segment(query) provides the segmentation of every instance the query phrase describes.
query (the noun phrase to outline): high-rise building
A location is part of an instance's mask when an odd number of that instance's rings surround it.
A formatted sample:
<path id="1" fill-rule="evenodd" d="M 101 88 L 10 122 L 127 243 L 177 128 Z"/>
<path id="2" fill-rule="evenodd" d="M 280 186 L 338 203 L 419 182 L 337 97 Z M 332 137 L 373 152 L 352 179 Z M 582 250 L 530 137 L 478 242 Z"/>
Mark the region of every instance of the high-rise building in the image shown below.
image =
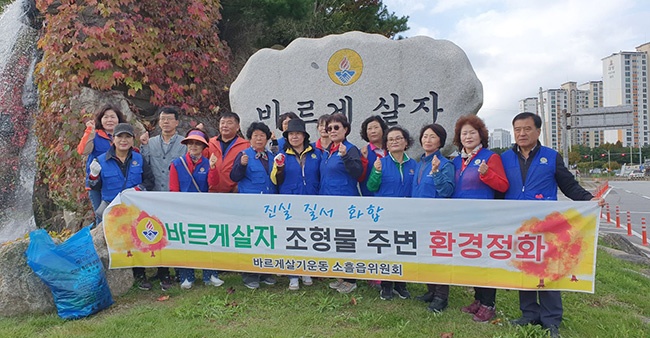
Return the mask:
<path id="1" fill-rule="evenodd" d="M 648 51 L 650 53 L 650 42 L 637 47 L 637 51 L 615 53 L 602 59 L 603 63 L 603 106 L 608 107 L 622 105 L 633 105 L 633 126 L 619 134 L 619 140 L 626 146 L 636 146 L 648 144 L 648 117 L 647 70 Z"/>
<path id="2" fill-rule="evenodd" d="M 528 97 L 530 98 L 526 98 L 519 101 L 519 112 L 528 112 L 533 113 L 539 116 L 538 99 L 537 97 Z"/>
<path id="3" fill-rule="evenodd" d="M 578 110 L 581 108 L 594 108 L 603 107 L 603 81 L 589 81 L 578 86 L 579 94 Z M 594 131 L 584 131 L 576 130 L 579 144 L 587 146 L 591 148 L 597 147 L 604 143 L 604 130 Z"/>
<path id="4" fill-rule="evenodd" d="M 542 101 L 541 108 L 542 114 L 540 114 L 543 123 L 542 128 L 542 143 L 546 146 L 550 147 L 556 150 L 561 150 L 562 124 L 562 111 L 568 108 L 567 91 L 563 89 L 548 89 L 542 92 Z"/>
<path id="5" fill-rule="evenodd" d="M 505 129 L 495 129 L 490 133 L 489 140 L 489 144 L 490 148 L 507 148 L 511 147 L 512 143 L 512 139 L 510 131 Z"/>

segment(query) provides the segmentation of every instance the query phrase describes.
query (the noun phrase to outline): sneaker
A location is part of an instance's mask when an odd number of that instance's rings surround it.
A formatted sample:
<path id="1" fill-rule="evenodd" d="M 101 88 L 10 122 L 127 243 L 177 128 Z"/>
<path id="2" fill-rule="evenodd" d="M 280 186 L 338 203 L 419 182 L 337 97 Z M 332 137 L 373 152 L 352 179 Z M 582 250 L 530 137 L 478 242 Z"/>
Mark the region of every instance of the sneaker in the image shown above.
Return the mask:
<path id="1" fill-rule="evenodd" d="M 381 287 L 380 295 L 380 299 L 383 300 L 392 300 L 393 298 L 393 291 L 391 287 L 389 286 L 387 287 Z"/>
<path id="2" fill-rule="evenodd" d="M 193 284 L 193 282 L 187 279 L 185 279 L 180 285 L 181 289 L 188 290 L 192 288 Z"/>
<path id="3" fill-rule="evenodd" d="M 289 285 L 288 289 L 292 291 L 300 290 L 299 289 L 299 280 L 296 276 L 296 278 L 290 278 L 289 281 Z"/>
<path id="4" fill-rule="evenodd" d="M 548 332 L 549 330 L 550 336 L 552 338 L 560 338 L 559 328 L 556 326 L 554 325 L 547 328 Z"/>
<path id="5" fill-rule="evenodd" d="M 268 285 L 272 285 L 276 284 L 276 282 L 275 278 L 269 275 L 261 275 L 260 278 L 260 282 Z"/>
<path id="6" fill-rule="evenodd" d="M 523 317 L 523 316 L 517 319 L 509 321 L 511 325 L 519 326 L 534 325 L 538 325 L 541 323 L 538 321 L 527 317 Z"/>
<path id="7" fill-rule="evenodd" d="M 480 305 L 480 307 L 473 317 L 473 320 L 477 322 L 487 322 L 489 321 L 496 316 L 495 309 L 495 307 L 489 307 L 484 305 Z"/>
<path id="8" fill-rule="evenodd" d="M 434 293 L 432 292 L 428 292 L 424 294 L 416 297 L 416 299 L 427 303 L 431 303 L 434 299 Z"/>
<path id="9" fill-rule="evenodd" d="M 411 297 L 410 293 L 406 288 L 405 286 L 395 286 L 395 288 L 393 290 L 394 293 L 398 295 L 401 299 L 407 299 Z"/>
<path id="10" fill-rule="evenodd" d="M 337 289 L 338 291 L 338 292 L 346 294 L 350 293 L 356 289 L 357 288 L 357 284 L 356 283 L 352 283 L 346 282 L 344 281 L 341 286 Z"/>
<path id="11" fill-rule="evenodd" d="M 141 277 L 139 278 L 138 279 L 138 288 L 141 290 L 148 291 L 152 289 L 152 284 L 148 281 L 146 277 Z"/>
<path id="12" fill-rule="evenodd" d="M 255 281 L 251 281 L 249 282 L 244 282 L 244 284 L 247 288 L 252 289 L 258 289 L 260 286 L 259 282 Z"/>
<path id="13" fill-rule="evenodd" d="M 209 285 L 213 286 L 218 287 L 224 284 L 224 281 L 218 278 L 217 276 L 213 275 L 212 275 L 209 280 L 205 281 L 204 282 L 205 285 Z"/>
<path id="14" fill-rule="evenodd" d="M 480 301 L 477 300 L 473 300 L 475 301 L 468 306 L 462 307 L 461 310 L 462 312 L 470 314 L 476 314 L 480 307 L 481 306 Z"/>
<path id="15" fill-rule="evenodd" d="M 306 286 L 310 286 L 313 285 L 313 282 L 311 277 L 309 276 L 302 276 L 302 280 L 304 285 Z"/>
<path id="16" fill-rule="evenodd" d="M 329 283 L 329 287 L 333 289 L 338 289 L 343 285 L 344 281 L 343 279 L 337 279 L 336 281 Z"/>
<path id="17" fill-rule="evenodd" d="M 437 297 L 433 297 L 433 298 L 428 307 L 429 310 L 435 313 L 439 313 L 443 311 L 447 308 L 448 304 L 448 300 Z"/>
<path id="18" fill-rule="evenodd" d="M 173 285 L 172 280 L 169 276 L 164 276 L 166 277 L 161 278 L 160 284 L 162 291 L 166 291 L 170 289 Z"/>

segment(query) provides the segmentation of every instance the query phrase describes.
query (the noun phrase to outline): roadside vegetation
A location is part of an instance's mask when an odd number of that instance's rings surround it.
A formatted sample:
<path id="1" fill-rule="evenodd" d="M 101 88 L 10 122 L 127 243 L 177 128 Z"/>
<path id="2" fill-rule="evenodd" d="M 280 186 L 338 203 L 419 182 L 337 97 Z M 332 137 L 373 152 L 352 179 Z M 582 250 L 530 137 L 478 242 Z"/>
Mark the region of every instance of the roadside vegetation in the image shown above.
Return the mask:
<path id="1" fill-rule="evenodd" d="M 512 327 L 507 322 L 520 316 L 517 291 L 499 290 L 497 296 L 497 319 L 489 324 L 475 324 L 470 316 L 461 312 L 459 308 L 472 302 L 472 289 L 467 287 L 452 287 L 449 308 L 441 314 L 430 313 L 424 304 L 414 299 L 385 301 L 379 299 L 377 291 L 360 280 L 360 287 L 350 295 L 342 295 L 328 288 L 329 279 L 316 280 L 313 286 L 301 286 L 300 291 L 288 291 L 286 277 L 278 277 L 278 284 L 253 291 L 244 287 L 238 274 L 226 273 L 221 276 L 227 282 L 220 288 L 203 286 L 196 282 L 194 289 L 185 291 L 176 286 L 168 292 L 131 290 L 125 296 L 118 298 L 112 307 L 92 317 L 74 321 L 63 321 L 55 314 L 0 319 L 0 337 L 207 337 L 217 335 L 231 337 L 438 337 L 452 332 L 454 337 L 548 337 L 547 333 L 538 327 Z M 647 267 L 619 261 L 603 251 L 598 251 L 596 294 L 563 292 L 565 316 L 561 331 L 562 337 L 650 337 L 650 280 L 642 274 L 647 272 Z M 408 284 L 413 297 L 425 292 L 425 285 Z"/>

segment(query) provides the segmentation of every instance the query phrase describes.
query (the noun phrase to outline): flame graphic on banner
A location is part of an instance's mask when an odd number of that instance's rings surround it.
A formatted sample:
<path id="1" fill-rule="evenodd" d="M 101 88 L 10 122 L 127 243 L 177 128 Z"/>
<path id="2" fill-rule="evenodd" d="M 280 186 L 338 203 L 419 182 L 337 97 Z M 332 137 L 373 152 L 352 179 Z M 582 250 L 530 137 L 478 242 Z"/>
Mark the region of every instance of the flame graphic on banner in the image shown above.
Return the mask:
<path id="1" fill-rule="evenodd" d="M 156 250 L 160 250 L 168 244 L 165 228 L 157 217 L 153 216 L 133 205 L 120 204 L 111 208 L 105 218 L 105 227 L 106 237 L 109 245 L 113 250 L 127 252 L 137 250 L 143 252 L 152 252 Z"/>
<path id="2" fill-rule="evenodd" d="M 546 247 L 541 262 L 522 261 L 513 259 L 512 264 L 524 273 L 541 278 L 538 287 L 544 287 L 544 279 L 554 281 L 571 275 L 572 281 L 577 281 L 575 275 L 585 252 L 593 251 L 591 243 L 585 240 L 583 231 L 596 223 L 594 217 L 584 217 L 575 210 L 569 210 L 563 213 L 555 212 L 548 215 L 542 220 L 535 218 L 525 221 L 515 233 L 520 234 L 543 234 Z"/>

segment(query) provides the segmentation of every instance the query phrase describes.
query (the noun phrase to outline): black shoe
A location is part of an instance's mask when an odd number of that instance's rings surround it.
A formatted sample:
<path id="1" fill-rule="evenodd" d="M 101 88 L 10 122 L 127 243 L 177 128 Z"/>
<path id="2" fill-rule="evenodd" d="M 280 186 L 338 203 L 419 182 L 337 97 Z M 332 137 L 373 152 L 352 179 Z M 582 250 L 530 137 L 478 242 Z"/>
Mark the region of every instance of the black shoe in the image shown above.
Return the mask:
<path id="1" fill-rule="evenodd" d="M 559 328 L 556 326 L 551 326 L 546 329 L 549 331 L 550 335 L 551 338 L 560 338 Z"/>
<path id="2" fill-rule="evenodd" d="M 422 295 L 416 297 L 416 299 L 427 303 L 431 303 L 434 299 L 434 293 L 429 291 L 429 292 L 426 293 Z"/>
<path id="3" fill-rule="evenodd" d="M 401 286 L 403 285 L 397 286 L 397 284 L 393 290 L 401 299 L 407 299 L 411 297 L 410 293 L 406 288 L 406 286 Z"/>
<path id="4" fill-rule="evenodd" d="M 268 285 L 272 285 L 276 284 L 276 282 L 275 278 L 270 275 L 261 275 L 260 278 L 260 283 L 263 283 Z"/>
<path id="5" fill-rule="evenodd" d="M 169 277 L 171 276 L 166 276 L 161 278 L 160 284 L 162 291 L 166 291 L 172 287 L 173 283 L 171 278 Z"/>
<path id="6" fill-rule="evenodd" d="M 392 300 L 393 298 L 393 291 L 391 286 L 382 286 L 381 288 L 380 295 L 380 299 L 385 300 Z"/>
<path id="7" fill-rule="evenodd" d="M 141 277 L 137 278 L 137 284 L 139 289 L 141 290 L 148 291 L 152 289 L 152 284 L 148 281 L 146 277 L 142 276 L 144 277 Z"/>
<path id="8" fill-rule="evenodd" d="M 539 321 L 526 317 L 521 316 L 523 317 L 513 320 L 510 321 L 511 325 L 521 326 L 532 325 L 539 325 L 540 323 Z"/>
<path id="9" fill-rule="evenodd" d="M 437 297 L 433 297 L 433 299 L 430 303 L 428 307 L 429 310 L 436 313 L 439 313 L 443 311 L 447 308 L 448 304 L 448 300 Z"/>

